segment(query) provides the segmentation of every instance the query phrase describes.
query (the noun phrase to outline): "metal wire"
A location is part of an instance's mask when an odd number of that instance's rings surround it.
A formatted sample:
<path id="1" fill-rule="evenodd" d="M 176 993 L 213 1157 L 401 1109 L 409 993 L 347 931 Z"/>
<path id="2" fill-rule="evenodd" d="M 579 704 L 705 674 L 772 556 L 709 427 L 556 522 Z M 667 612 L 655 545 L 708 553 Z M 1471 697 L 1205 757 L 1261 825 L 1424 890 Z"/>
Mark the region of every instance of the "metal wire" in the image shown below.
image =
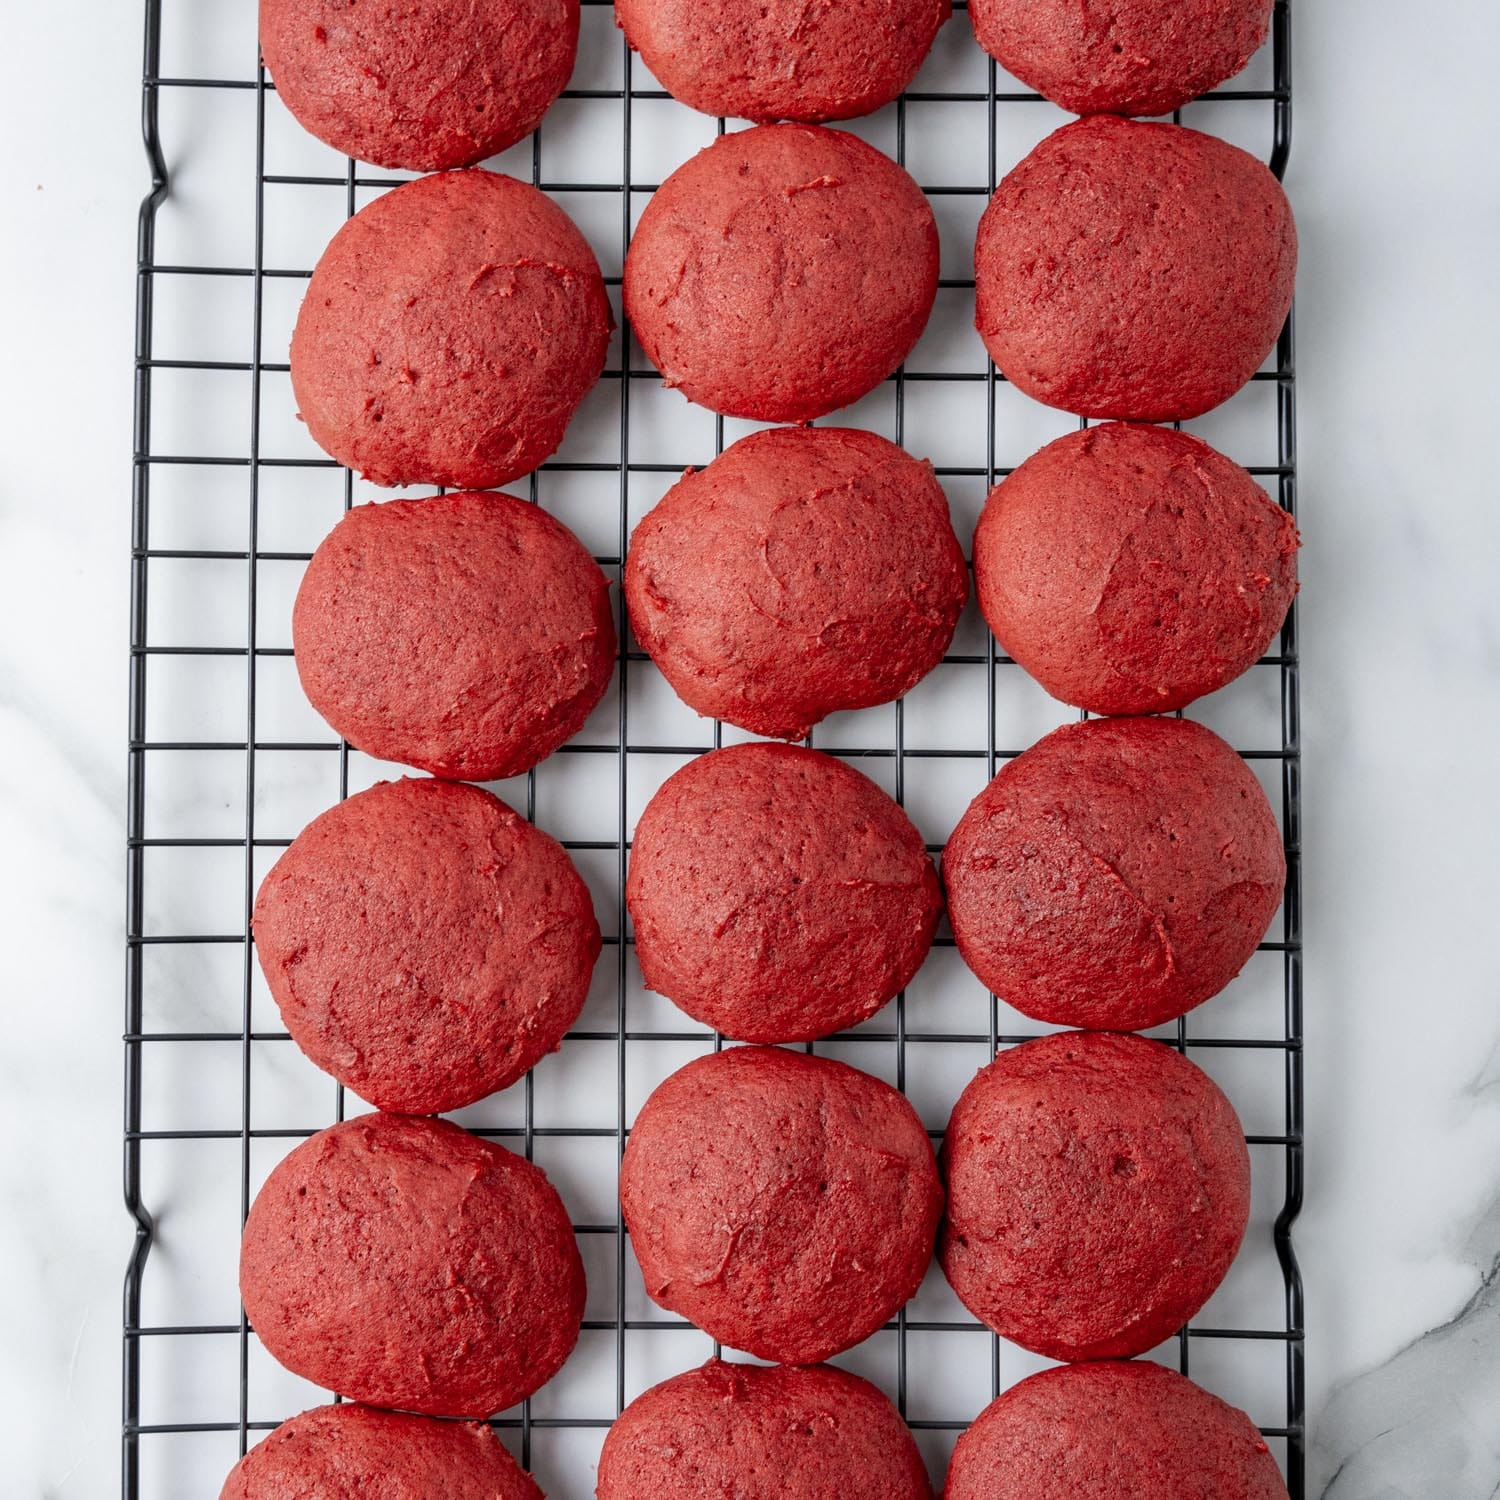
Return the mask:
<path id="1" fill-rule="evenodd" d="M 257 851 L 284 847 L 288 840 L 259 836 L 255 827 L 257 755 L 289 750 L 337 754 L 339 797 L 349 791 L 349 746 L 336 740 L 289 741 L 257 738 L 256 701 L 258 664 L 291 653 L 257 641 L 258 564 L 306 561 L 308 553 L 260 550 L 260 477 L 267 469 L 338 469 L 334 460 L 269 457 L 261 453 L 261 377 L 289 367 L 263 358 L 264 287 L 277 279 L 306 279 L 311 270 L 265 264 L 267 186 L 343 187 L 346 216 L 355 212 L 357 191 L 398 181 L 348 162 L 343 177 L 267 174 L 265 166 L 267 78 L 257 56 L 253 80 L 162 76 L 162 0 L 145 0 L 142 127 L 151 180 L 138 225 L 127 787 L 126 982 L 124 1017 L 124 1197 L 135 1227 L 123 1298 L 122 1495 L 141 1500 L 141 1437 L 202 1432 L 237 1433 L 240 1451 L 272 1423 L 249 1421 L 249 1324 L 181 1324 L 142 1325 L 142 1290 L 155 1228 L 142 1181 L 141 1144 L 158 1141 L 238 1140 L 241 1216 L 250 1202 L 252 1141 L 305 1138 L 309 1129 L 258 1129 L 251 1113 L 255 1047 L 291 1043 L 283 1031 L 253 1029 L 249 919 L 255 891 Z M 1281 1328 L 1187 1328 L 1180 1337 L 1179 1360 L 1185 1373 L 1194 1341 L 1279 1342 L 1285 1349 L 1285 1420 L 1261 1431 L 1283 1441 L 1291 1500 L 1304 1500 L 1304 1292 L 1291 1237 L 1303 1196 L 1303 1123 L 1298 622 L 1294 603 L 1276 651 L 1261 660 L 1281 673 L 1281 748 L 1241 753 L 1281 765 L 1281 807 L 1288 871 L 1282 932 L 1261 949 L 1283 955 L 1283 1034 L 1252 1039 L 1177 1034 L 1182 1048 L 1281 1052 L 1284 1060 L 1284 1129 L 1246 1139 L 1284 1154 L 1284 1192 L 1273 1241 L 1285 1285 Z M 248 266 L 156 262 L 156 217 L 170 190 L 158 117 L 163 90 L 255 91 L 255 237 Z M 617 1098 L 612 1127 L 544 1126 L 535 1123 L 532 1078 L 524 1082 L 524 1123 L 475 1133 L 511 1142 L 531 1157 L 537 1139 L 610 1138 L 622 1152 L 627 1134 L 627 1048 L 632 1043 L 703 1042 L 702 1032 L 630 1028 L 627 1009 L 629 939 L 623 895 L 629 845 L 627 790 L 631 755 L 693 755 L 703 746 L 631 741 L 629 669 L 648 657 L 632 648 L 621 598 L 617 737 L 614 744 L 570 744 L 559 755 L 616 754 L 618 815 L 613 841 L 563 839 L 566 848 L 615 853 L 617 933 L 604 939 L 616 977 L 614 1029 L 576 1029 L 569 1040 L 614 1043 Z M 243 756 L 246 813 L 241 837 L 147 837 L 147 760 L 163 751 L 226 751 Z M 202 934 L 146 932 L 146 851 L 205 847 L 243 850 L 243 924 L 239 931 Z M 147 605 L 151 567 L 160 560 L 243 562 L 247 570 L 244 646 L 189 646 L 148 640 Z M 221 1422 L 141 1422 L 142 1349 L 155 1337 L 234 1335 L 238 1342 L 238 1410 Z M 186 943 L 242 947 L 239 1030 L 147 1031 L 145 954 L 154 946 Z M 153 379 L 157 370 L 243 372 L 250 376 L 246 457 L 162 453 L 151 446 Z M 247 362 L 153 357 L 154 290 L 166 277 L 250 278 L 253 328 Z M 201 1042 L 240 1045 L 240 1123 L 237 1129 L 145 1129 L 146 1061 L 152 1049 Z M 147 733 L 148 664 L 157 657 L 240 657 L 245 667 L 243 739 L 151 739 Z M 172 465 L 241 466 L 248 470 L 248 518 L 244 550 L 151 546 L 151 490 L 154 471 Z M 839 749 L 839 755 L 891 762 L 896 799 L 905 797 L 907 761 L 929 758 L 983 760 L 987 776 L 1024 747 L 997 744 L 997 679 L 1014 666 L 989 637 L 982 653 L 949 653 L 945 663 L 985 668 L 985 747 L 909 747 L 904 705 L 896 704 L 894 745 Z M 565 90 L 564 98 L 619 101 L 619 181 L 553 184 L 543 177 L 540 138 L 532 144 L 531 179 L 544 190 L 620 194 L 620 257 L 631 237 L 633 196 L 653 189 L 632 175 L 632 104 L 669 97 L 660 90 L 633 88 L 633 59 L 621 39 L 622 88 Z M 541 472 L 618 474 L 618 530 L 613 552 L 597 560 L 617 567 L 627 549 L 631 475 L 679 473 L 683 465 L 633 460 L 629 451 L 632 384 L 657 374 L 636 364 L 627 329 L 621 339 L 621 369 L 605 372 L 619 390 L 619 461 L 544 463 Z M 1252 469 L 1296 515 L 1294 336 L 1290 317 L 1277 345 L 1274 369 L 1254 377 L 1276 386 L 1277 463 Z M 626 1318 L 626 1236 L 618 1208 L 612 1222 L 575 1224 L 580 1236 L 614 1236 L 615 1305 L 613 1318 L 585 1320 L 584 1328 L 614 1334 L 614 1408 L 625 1405 L 627 1333 L 691 1325 L 666 1317 Z M 1290 0 L 1276 0 L 1273 16 L 1273 85 L 1270 90 L 1226 89 L 1206 97 L 1269 103 L 1273 113 L 1272 171 L 1281 176 L 1290 151 L 1292 96 Z M 993 1051 L 1027 1038 L 1003 1031 L 997 997 L 989 996 L 987 1030 L 913 1030 L 903 994 L 890 1009 L 891 1029 L 861 1028 L 860 1040 L 894 1045 L 897 1086 L 906 1086 L 908 1043 L 980 1043 Z M 903 441 L 908 386 L 931 380 L 986 384 L 985 465 L 936 468 L 939 477 L 996 480 L 1011 470 L 997 463 L 996 391 L 1005 378 L 991 365 L 982 373 L 899 370 L 894 377 L 895 438 Z M 896 108 L 896 157 L 906 161 L 908 102 L 967 102 L 986 106 L 988 182 L 999 177 L 998 109 L 1037 101 L 1037 95 L 1001 91 L 993 61 L 984 92 L 910 92 Z M 983 1330 L 973 1321 L 917 1320 L 903 1309 L 888 1327 L 896 1339 L 896 1396 L 904 1415 L 909 1393 L 908 1334 Z M 538 1417 L 528 1401 L 519 1415 L 495 1425 L 517 1429 L 522 1462 L 530 1465 L 534 1430 L 606 1428 L 610 1418 Z M 1002 1389 L 1002 1343 L 991 1335 L 991 1393 Z M 911 1419 L 914 1430 L 961 1431 L 963 1421 Z M 930 195 L 984 195 L 981 187 L 927 186 Z M 526 815 L 535 816 L 535 773 L 527 779 Z M 344 471 L 343 505 L 352 505 L 352 475 Z M 334 1118 L 344 1117 L 344 1090 L 335 1088 Z M 724 448 L 723 418 L 715 422 L 715 452 Z M 972 280 L 944 278 L 944 288 L 970 288 Z"/>

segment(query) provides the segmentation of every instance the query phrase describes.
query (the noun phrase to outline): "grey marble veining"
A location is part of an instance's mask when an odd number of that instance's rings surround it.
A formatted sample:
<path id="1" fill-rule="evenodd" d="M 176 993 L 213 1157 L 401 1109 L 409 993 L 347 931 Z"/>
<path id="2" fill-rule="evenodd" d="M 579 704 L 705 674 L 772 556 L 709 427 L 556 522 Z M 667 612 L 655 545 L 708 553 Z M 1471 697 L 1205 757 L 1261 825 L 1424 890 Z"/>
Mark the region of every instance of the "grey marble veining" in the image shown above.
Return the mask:
<path id="1" fill-rule="evenodd" d="M 1413 1500 L 1420 1495 L 1449 1500 L 1491 1500 L 1500 1490 L 1500 1200 L 1497 1196 L 1475 1230 L 1466 1251 L 1480 1278 L 1472 1298 L 1449 1320 L 1421 1334 L 1375 1368 L 1337 1384 L 1317 1421 L 1314 1436 L 1318 1469 L 1328 1477 L 1320 1492 L 1325 1500 Z"/>

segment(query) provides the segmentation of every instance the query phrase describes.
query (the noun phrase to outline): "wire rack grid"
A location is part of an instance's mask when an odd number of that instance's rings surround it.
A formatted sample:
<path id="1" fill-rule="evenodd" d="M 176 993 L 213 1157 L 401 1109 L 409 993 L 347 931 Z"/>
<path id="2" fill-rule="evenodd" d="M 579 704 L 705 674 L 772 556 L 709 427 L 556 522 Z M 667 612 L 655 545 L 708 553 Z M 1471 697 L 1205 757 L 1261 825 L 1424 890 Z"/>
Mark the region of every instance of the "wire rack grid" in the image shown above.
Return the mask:
<path id="1" fill-rule="evenodd" d="M 137 1500 L 215 1493 L 225 1471 L 262 1432 L 327 1395 L 278 1369 L 259 1346 L 234 1289 L 238 1229 L 260 1180 L 298 1139 L 365 1106 L 304 1063 L 280 1026 L 256 970 L 248 919 L 259 878 L 300 827 L 327 804 L 400 768 L 383 767 L 331 737 L 300 697 L 290 659 L 288 605 L 313 545 L 346 508 L 380 495 L 318 453 L 297 429 L 283 352 L 296 301 L 318 251 L 340 221 L 399 180 L 310 144 L 284 113 L 254 47 L 254 0 L 145 0 L 143 126 L 152 182 L 139 221 L 129 703 L 124 1186 L 136 1233 L 124 1286 L 122 1495 Z M 593 890 L 607 944 L 579 1027 L 525 1082 L 456 1118 L 543 1164 L 571 1206 L 591 1288 L 579 1350 L 556 1381 L 493 1425 L 554 1498 L 592 1494 L 592 1467 L 608 1423 L 635 1393 L 717 1348 L 645 1298 L 614 1198 L 614 1173 L 634 1112 L 655 1081 L 722 1041 L 640 986 L 622 898 L 630 834 L 643 801 L 686 758 L 743 736 L 685 712 L 630 638 L 621 603 L 619 682 L 580 736 L 528 776 L 495 788 L 566 845 Z M 1159 1357 L 1252 1412 L 1282 1464 L 1293 1500 L 1303 1499 L 1303 1303 L 1290 1230 L 1302 1203 L 1302 1019 L 1297 622 L 1295 606 L 1276 649 L 1238 684 L 1191 710 L 1239 747 L 1265 783 L 1282 820 L 1288 860 L 1287 898 L 1271 936 L 1227 994 L 1163 1032 L 1223 1084 L 1246 1121 L 1256 1180 L 1250 1237 L 1224 1288 Z M 906 368 L 837 421 L 869 426 L 934 459 L 965 541 L 989 485 L 1074 420 L 1024 401 L 987 362 L 973 332 L 969 245 L 988 192 L 1017 157 L 1065 117 L 1005 75 L 975 47 L 960 8 L 911 92 L 855 129 L 914 171 L 934 206 L 945 243 L 937 313 Z M 669 101 L 612 29 L 608 0 L 586 0 L 579 71 L 539 132 L 495 162 L 562 201 L 596 246 L 618 311 L 619 273 L 635 216 L 665 172 L 725 128 Z M 971 607 L 942 666 L 904 702 L 820 725 L 818 747 L 853 759 L 908 808 L 934 851 L 996 766 L 1074 712 L 1047 699 L 997 648 Z M 622 329 L 603 379 L 556 457 L 516 489 L 570 523 L 613 575 L 634 522 L 688 464 L 701 464 L 750 427 L 700 412 L 665 392 Z M 1041 1031 L 967 976 L 944 928 L 926 968 L 885 1013 L 815 1049 L 879 1073 L 911 1096 L 936 1140 L 960 1087 L 997 1050 Z M 955 1437 L 992 1396 L 1044 1363 L 982 1330 L 934 1274 L 889 1327 L 839 1361 L 882 1384 L 908 1419 L 939 1482 Z M 1294 337 L 1290 318 L 1271 359 L 1243 394 L 1191 427 L 1247 466 L 1295 514 Z M 1244 76 L 1179 116 L 1258 151 L 1280 176 L 1291 144 L 1290 0 L 1276 0 L 1271 41 Z"/>

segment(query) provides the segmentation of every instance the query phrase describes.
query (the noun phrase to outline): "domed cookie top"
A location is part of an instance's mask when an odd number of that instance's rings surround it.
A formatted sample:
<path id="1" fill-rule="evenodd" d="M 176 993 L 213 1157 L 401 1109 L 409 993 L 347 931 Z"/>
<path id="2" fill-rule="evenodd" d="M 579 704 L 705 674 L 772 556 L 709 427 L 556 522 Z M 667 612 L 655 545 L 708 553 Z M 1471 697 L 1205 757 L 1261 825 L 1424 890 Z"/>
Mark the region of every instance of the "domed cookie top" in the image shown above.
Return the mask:
<path id="1" fill-rule="evenodd" d="M 605 577 L 579 540 L 548 512 L 511 496 L 461 491 L 417 501 L 390 501 L 351 509 L 317 548 L 300 586 L 291 618 L 296 665 L 307 698 L 337 732 L 366 753 L 454 779 L 498 780 L 527 771 L 579 731 L 609 685 L 618 645 Z"/>
<path id="2" fill-rule="evenodd" d="M 1286 875 L 1281 835 L 1261 786 L 1243 760 L 1212 731 L 1184 719 L 1095 719 L 1059 728 L 1007 764 L 971 804 L 948 841 L 942 862 L 950 919 L 961 955 L 987 988 L 1030 1017 L 1056 1024 L 1112 1030 L 1140 1030 L 1174 1018 L 1222 990 L 1250 958 L 1278 908 Z"/>
<path id="3" fill-rule="evenodd" d="M 1101 715 L 1171 711 L 1225 685 L 1252 665 L 1272 644 L 1296 592 L 1297 526 L 1246 471 L 1189 434 L 1149 426 L 1109 423 L 1069 434 L 1043 447 L 991 491 L 977 527 L 973 548 L 976 588 L 983 613 L 999 644 L 1053 696 Z"/>
<path id="4" fill-rule="evenodd" d="M 1052 1359 L 1075 1360 L 1126 1358 L 1156 1347 L 1195 1315 L 1221 1282 L 1243 1238 L 1249 1213 L 1250 1163 L 1242 1127 L 1227 1098 L 1199 1068 L 1159 1041 L 1102 1032 L 1062 1032 L 1009 1048 L 975 1076 L 957 1101 L 944 1138 L 942 1165 L 948 1201 L 938 1254 L 953 1290 L 975 1316 L 1003 1337 Z"/>
<path id="5" fill-rule="evenodd" d="M 622 578 L 634 633 L 689 707 L 766 736 L 799 740 L 830 712 L 887 703 L 908 691 L 942 659 L 967 596 L 967 574 L 945 497 L 930 467 L 873 432 L 823 427 L 770 429 L 742 438 L 702 470 L 689 471 L 642 520 L 633 534 Z"/>
<path id="6" fill-rule="evenodd" d="M 562 209 L 529 184 L 495 173 L 475 169 L 418 178 L 375 199 L 341 227 L 318 261 L 299 312 L 291 347 L 291 378 L 300 414 L 320 448 L 380 485 L 430 484 L 485 490 L 527 474 L 558 448 L 569 420 L 602 371 L 613 321 L 597 262 L 586 241 Z"/>
<path id="7" fill-rule="evenodd" d="M 1273 0 L 1110 0 L 1105 4 L 1082 4 L 1077 0 L 970 0 L 969 11 L 977 41 L 1009 72 L 1067 110 L 1080 114 L 1165 115 L 1241 71 L 1267 35 Z"/>
<path id="8" fill-rule="evenodd" d="M 810 5 L 804 0 L 766 0 L 751 6 L 739 0 L 615 0 L 615 18 L 656 79 L 678 99 L 708 114 L 759 121 L 790 120 L 813 122 L 865 115 L 894 100 L 913 79 L 952 8 L 949 0 L 840 0 L 839 4 Z"/>
<path id="9" fill-rule="evenodd" d="M 734 1038 L 759 1042 L 807 1041 L 853 1025 L 873 1015 L 908 983 L 928 952 L 942 908 L 939 881 L 921 836 L 898 805 L 875 783 L 839 759 L 799 747 L 750 742 L 703 754 L 672 775 L 648 803 L 635 831 L 626 890 L 643 981 L 699 1020 Z"/>
<path id="10" fill-rule="evenodd" d="M 926 324 L 938 287 L 938 237 L 933 214 L 917 184 L 901 167 L 850 133 L 815 126 L 767 125 L 724 135 L 674 171 L 654 194 L 641 217 L 627 253 L 623 286 L 624 307 L 642 347 L 665 381 L 695 402 L 727 415 L 771 422 L 803 422 L 857 401 L 893 372 L 913 347 Z"/>
<path id="11" fill-rule="evenodd" d="M 425 172 L 470 165 L 499 152 L 533 131 L 572 73 L 579 34 L 579 0 L 406 0 L 400 5 L 352 5 L 349 0 L 259 0 L 260 48 L 279 97 L 305 129 L 342 153 L 379 166 Z"/>
<path id="12" fill-rule="evenodd" d="M 258 1337 L 280 1364 L 318 1385 L 362 1402 L 438 1416 L 485 1417 L 505 1409 L 535 1392 L 560 1369 L 579 1336 L 585 1296 L 584 1272 L 566 1210 L 542 1171 L 520 1156 L 442 1120 L 376 1113 L 331 1126 L 299 1145 L 273 1170 L 253 1202 L 241 1239 L 241 1299 Z"/>
<path id="13" fill-rule="evenodd" d="M 1181 127 L 1097 115 L 1065 126 L 1045 138 L 999 185 L 981 220 L 975 249 L 976 327 L 1004 376 L 1038 401 L 1086 416 L 1157 422 L 1195 417 L 1226 400 L 1249 380 L 1276 342 L 1291 304 L 1297 244 L 1291 211 L 1281 186 L 1262 163 L 1228 142 Z"/>
<path id="14" fill-rule="evenodd" d="M 544 1500 L 543 1493 L 508 1453 L 490 1428 L 478 1424 L 447 1422 L 348 1403 L 313 1408 L 285 1422 L 251 1448 L 228 1475 L 219 1500 L 294 1500 L 314 1496 L 319 1500 L 449 1500 Z"/>
<path id="15" fill-rule="evenodd" d="M 479 787 L 426 779 L 381 783 L 330 808 L 305 828 L 267 874 L 256 899 L 253 923 L 257 956 L 288 1031 L 312 1061 L 379 1108 L 426 1115 L 457 1109 L 515 1081 L 558 1045 L 585 1001 L 602 941 L 588 891 L 561 845 Z"/>
<path id="16" fill-rule="evenodd" d="M 1247 1416 L 1175 1372 L 1146 1360 L 1075 1365 L 1046 1370 L 1022 1380 L 993 1401 L 958 1439 L 946 1478 L 944 1500 L 1119 1500 L 1123 1497 L 1191 1497 L 1195 1500 L 1287 1500 L 1287 1489 L 1266 1443 Z"/>
<path id="17" fill-rule="evenodd" d="M 828 1500 L 839 1495 L 867 1500 L 930 1500 L 931 1490 L 916 1442 L 890 1401 L 871 1383 L 829 1366 L 763 1366 L 714 1360 L 649 1388 L 630 1403 L 611 1427 L 599 1458 L 597 1500 L 704 1500 L 708 1496 L 733 1496 L 737 1500 Z"/>
<path id="18" fill-rule="evenodd" d="M 813 1363 L 851 1347 L 878 1329 L 915 1293 L 930 1262 L 942 1199 L 929 1138 L 908 1101 L 886 1083 L 838 1062 L 773 1047 L 738 1047 L 698 1058 L 660 1083 L 637 1115 L 621 1165 L 619 1196 L 647 1292 L 658 1304 L 687 1318 L 721 1342 L 761 1358 L 794 1364 Z"/>

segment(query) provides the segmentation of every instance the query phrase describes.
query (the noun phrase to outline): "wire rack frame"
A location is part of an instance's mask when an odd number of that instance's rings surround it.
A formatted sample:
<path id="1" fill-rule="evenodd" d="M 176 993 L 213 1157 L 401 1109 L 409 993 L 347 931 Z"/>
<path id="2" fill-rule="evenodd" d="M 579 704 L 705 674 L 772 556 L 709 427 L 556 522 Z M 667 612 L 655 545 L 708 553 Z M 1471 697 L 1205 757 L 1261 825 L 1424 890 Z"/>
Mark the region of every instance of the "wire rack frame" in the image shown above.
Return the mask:
<path id="1" fill-rule="evenodd" d="M 261 375 L 289 368 L 263 358 L 263 289 L 270 279 L 310 275 L 265 265 L 266 188 L 271 185 L 343 186 L 346 217 L 355 212 L 357 188 L 389 185 L 350 159 L 341 178 L 266 173 L 266 94 L 273 89 L 257 56 L 253 79 L 161 76 L 163 0 L 145 0 L 142 127 L 151 180 L 139 214 L 131 557 L 124 1071 L 124 1197 L 135 1231 L 124 1282 L 121 1475 L 124 1500 L 141 1500 L 141 1437 L 205 1431 L 237 1432 L 240 1453 L 271 1423 L 249 1421 L 249 1327 L 242 1308 L 238 1324 L 145 1326 L 141 1316 L 143 1280 L 156 1229 L 143 1192 L 141 1146 L 148 1139 L 238 1139 L 241 1218 L 251 1203 L 251 1139 L 306 1136 L 310 1131 L 252 1129 L 253 1045 L 285 1035 L 252 1029 L 250 913 L 255 892 L 255 851 L 288 842 L 258 836 L 255 821 L 256 754 L 283 749 L 337 754 L 339 797 L 349 794 L 349 745 L 256 739 L 257 663 L 290 651 L 257 645 L 257 563 L 306 561 L 307 555 L 259 548 L 259 483 L 261 470 L 283 465 L 338 469 L 333 460 L 269 458 L 261 455 Z M 1303 1136 L 1300 727 L 1297 608 L 1293 603 L 1275 653 L 1261 660 L 1280 673 L 1281 749 L 1241 754 L 1277 762 L 1288 873 L 1280 938 L 1261 945 L 1282 956 L 1282 1036 L 1251 1041 L 1192 1036 L 1192 1048 L 1273 1048 L 1284 1056 L 1283 1131 L 1246 1137 L 1284 1154 L 1284 1189 L 1272 1232 L 1285 1293 L 1281 1328 L 1186 1328 L 1178 1336 L 1179 1366 L 1187 1374 L 1194 1339 L 1276 1341 L 1284 1347 L 1285 1422 L 1261 1430 L 1282 1441 L 1291 1500 L 1305 1500 L 1304 1292 L 1291 1234 L 1303 1200 Z M 255 95 L 254 253 L 251 265 L 169 265 L 156 262 L 156 216 L 171 190 L 157 108 L 163 89 L 250 89 Z M 699 1041 L 699 1033 L 629 1030 L 626 1005 L 628 939 L 622 903 L 628 844 L 626 785 L 630 754 L 698 754 L 704 746 L 631 742 L 627 668 L 646 656 L 633 649 L 620 600 L 620 681 L 616 744 L 565 746 L 560 753 L 615 753 L 618 758 L 618 824 L 614 841 L 563 840 L 565 847 L 615 853 L 620 925 L 601 962 L 616 965 L 615 1028 L 570 1032 L 570 1039 L 614 1043 L 617 1098 L 613 1129 L 535 1124 L 532 1075 L 524 1079 L 524 1124 L 477 1133 L 507 1139 L 530 1157 L 539 1136 L 596 1136 L 626 1141 L 626 1056 L 631 1041 Z M 146 756 L 158 750 L 227 751 L 243 755 L 245 814 L 242 836 L 216 839 L 155 839 L 146 837 Z M 154 944 L 188 941 L 241 947 L 241 1026 L 235 1033 L 145 1031 L 145 951 Z M 243 850 L 243 922 L 239 931 L 187 936 L 145 932 L 145 852 L 161 846 L 223 847 Z M 247 565 L 245 647 L 172 647 L 147 640 L 149 564 L 163 558 L 243 562 Z M 234 1421 L 143 1424 L 141 1420 L 141 1348 L 152 1336 L 228 1334 L 238 1339 L 239 1409 Z M 152 1046 L 195 1041 L 238 1042 L 241 1120 L 238 1130 L 145 1131 L 146 1055 Z M 160 653 L 244 658 L 244 740 L 150 740 L 146 717 L 148 659 Z M 249 471 L 248 528 L 243 551 L 152 548 L 150 522 L 153 469 L 171 464 L 242 465 Z M 152 448 L 153 373 L 161 369 L 246 372 L 250 378 L 246 458 L 162 454 Z M 248 361 L 171 360 L 152 357 L 156 279 L 173 275 L 247 278 L 252 284 L 252 330 Z M 619 181 L 551 184 L 543 178 L 540 132 L 531 140 L 531 178 L 538 187 L 620 194 L 620 255 L 631 237 L 632 194 L 653 189 L 632 174 L 632 105 L 668 97 L 661 89 L 634 88 L 632 55 L 621 39 L 621 88 L 566 90 L 563 97 L 619 102 Z M 987 743 L 983 749 L 927 749 L 906 745 L 904 704 L 896 703 L 894 747 L 838 752 L 890 759 L 897 802 L 904 798 L 906 761 L 937 754 L 982 760 L 987 777 L 1022 747 L 996 744 L 996 672 L 1013 665 L 990 637 L 982 654 L 950 653 L 945 662 L 986 668 Z M 1277 463 L 1252 469 L 1295 517 L 1297 496 L 1293 317 L 1288 316 L 1271 368 L 1254 376 L 1276 386 Z M 657 374 L 634 365 L 627 336 L 619 376 L 619 458 L 617 463 L 548 463 L 542 468 L 619 474 L 618 546 L 600 565 L 618 565 L 627 550 L 631 474 L 680 472 L 682 465 L 631 461 L 631 382 Z M 1274 0 L 1271 89 L 1223 89 L 1208 97 L 1267 102 L 1274 118 L 1269 167 L 1281 178 L 1290 152 L 1292 108 L 1290 0 Z M 574 1224 L 578 1234 L 615 1236 L 615 1318 L 584 1324 L 615 1335 L 615 1411 L 626 1404 L 626 1330 L 688 1325 L 626 1319 L 626 1237 L 618 1209 L 612 1222 Z M 902 369 L 893 376 L 896 442 L 903 441 L 906 387 L 924 379 L 983 382 L 988 389 L 985 466 L 937 469 L 939 476 L 998 479 L 995 386 L 1004 379 L 990 363 L 985 372 L 932 375 Z M 897 1087 L 906 1087 L 907 1041 L 986 1043 L 991 1051 L 1027 1038 L 1001 1029 L 999 1000 L 990 995 L 988 1033 L 910 1031 L 904 994 L 891 1006 L 892 1028 L 860 1035 L 895 1043 Z M 909 92 L 896 106 L 896 157 L 905 164 L 907 102 L 967 102 L 988 107 L 988 182 L 998 181 L 997 106 L 1037 101 L 1036 94 L 1003 92 L 992 60 L 985 92 Z M 515 1431 L 522 1462 L 529 1465 L 534 1428 L 608 1426 L 608 1420 L 535 1417 L 527 1401 L 517 1417 L 495 1422 Z M 918 1321 L 903 1309 L 896 1318 L 896 1404 L 907 1414 L 907 1333 L 972 1326 Z M 1000 1342 L 992 1337 L 991 1395 L 1000 1391 Z M 536 775 L 526 776 L 525 815 L 535 818 Z M 962 1429 L 964 1423 L 911 1420 L 912 1428 Z M 928 194 L 979 193 L 984 189 L 928 186 Z M 344 1090 L 334 1085 L 334 1118 L 345 1118 Z M 353 475 L 343 472 L 343 508 L 353 502 Z M 723 417 L 715 421 L 715 451 L 724 448 Z M 944 278 L 942 287 L 972 288 L 972 280 Z M 1188 1048 L 1186 1022 L 1178 1022 L 1176 1044 Z"/>

